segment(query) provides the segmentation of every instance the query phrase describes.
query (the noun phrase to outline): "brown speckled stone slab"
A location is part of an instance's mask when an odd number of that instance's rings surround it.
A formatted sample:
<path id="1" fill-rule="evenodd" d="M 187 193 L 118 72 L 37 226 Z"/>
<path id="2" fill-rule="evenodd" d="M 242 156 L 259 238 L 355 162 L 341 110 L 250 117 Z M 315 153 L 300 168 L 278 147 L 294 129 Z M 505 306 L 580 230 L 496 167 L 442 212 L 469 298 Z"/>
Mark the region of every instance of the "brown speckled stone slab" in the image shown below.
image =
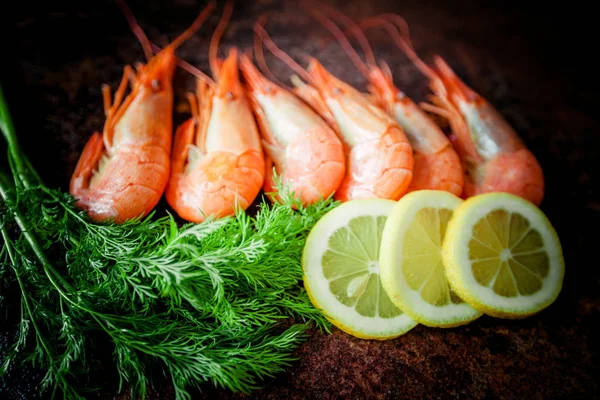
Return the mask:
<path id="1" fill-rule="evenodd" d="M 573 3 L 552 10 L 546 2 L 535 10 L 521 10 L 515 2 L 377 1 L 331 2 L 354 18 L 386 12 L 399 12 L 410 22 L 415 48 L 427 61 L 435 52 L 441 54 L 472 87 L 493 103 L 517 130 L 542 164 L 546 178 L 546 197 L 541 207 L 559 232 L 566 260 L 565 286 L 557 302 L 538 315 L 524 320 L 510 321 L 483 317 L 465 327 L 443 330 L 419 326 L 398 339 L 383 342 L 360 340 L 336 330 L 330 335 L 317 332 L 295 353 L 300 359 L 284 373 L 263 382 L 264 388 L 246 397 L 206 385 L 195 397 L 202 399 L 347 399 L 450 398 L 563 399 L 600 397 L 597 320 L 600 315 L 600 277 L 597 252 L 600 200 L 598 189 L 600 136 L 598 109 L 599 103 L 590 55 L 591 12 Z M 82 2 L 70 7 L 59 2 L 38 6 L 16 2 L 17 11 L 2 10 L 5 46 L 0 61 L 0 79 L 11 106 L 23 146 L 47 183 L 65 190 L 82 148 L 92 132 L 103 127 L 101 84 L 107 83 L 116 88 L 124 65 L 143 60 L 143 52 L 112 1 Z M 234 44 L 244 49 L 252 45 L 252 23 L 262 11 L 273 11 L 268 28 L 277 44 L 302 63 L 306 53 L 319 58 L 332 73 L 363 90 L 366 82 L 328 34 L 292 1 L 237 2 L 232 21 L 222 40 L 223 51 Z M 129 4 L 152 40 L 163 46 L 185 28 L 200 10 L 203 2 L 181 0 L 169 2 L 131 0 Z M 377 55 L 390 64 L 397 85 L 417 101 L 428 95 L 426 81 L 382 33 L 374 31 L 369 37 Z M 203 30 L 181 48 L 179 56 L 208 72 L 207 45 L 219 15 L 220 7 Z M 0 399 L 35 399 L 36 374 L 28 370 L 13 373 L 2 381 Z M 176 77 L 177 101 L 182 101 L 185 91 L 193 88 L 193 77 L 179 70 Z M 113 382 L 90 398 L 129 398 L 126 394 L 117 395 Z M 170 386 L 158 387 L 152 398 L 165 399 L 175 398 Z M 284 80 L 291 71 L 270 57 L 271 68 Z M 187 114 L 176 114 L 176 123 L 186 118 Z M 0 343 L 3 348 L 9 335 L 5 332 Z"/>

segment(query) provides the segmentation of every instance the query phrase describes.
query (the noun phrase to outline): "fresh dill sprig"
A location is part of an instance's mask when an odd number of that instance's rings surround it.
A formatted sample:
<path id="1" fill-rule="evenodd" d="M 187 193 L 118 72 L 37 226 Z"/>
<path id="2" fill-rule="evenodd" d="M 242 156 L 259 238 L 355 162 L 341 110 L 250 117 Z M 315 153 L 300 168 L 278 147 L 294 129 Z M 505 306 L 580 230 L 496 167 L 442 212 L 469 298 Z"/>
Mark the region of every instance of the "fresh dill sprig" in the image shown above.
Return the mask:
<path id="1" fill-rule="evenodd" d="M 18 312 L 17 334 L 13 346 L 3 350 L 0 376 L 19 362 L 30 363 L 46 371 L 41 387 L 54 395 L 69 398 L 82 398 L 76 382 L 89 371 L 93 338 L 100 338 L 112 345 L 112 360 L 122 388 L 129 387 L 133 397 L 146 396 L 154 370 L 159 367 L 171 379 L 178 400 L 189 398 L 189 388 L 208 383 L 246 393 L 258 387 L 258 380 L 273 376 L 293 362 L 293 352 L 306 337 L 310 322 L 325 330 L 331 326 L 323 314 L 312 306 L 302 284 L 301 257 L 306 236 L 319 218 L 338 204 L 327 198 L 306 208 L 278 181 L 280 200 L 273 203 L 263 198 L 254 217 L 241 210 L 235 216 L 179 226 L 171 215 L 156 219 L 153 215 L 121 224 L 94 222 L 82 211 L 75 207 L 74 200 L 69 194 L 46 187 L 19 148 L 14 128 L 0 87 L 0 128 L 8 145 L 10 176 L 0 175 L 0 228 L 3 245 L 0 251 L 0 279 L 15 288 L 19 299 L 10 306 Z M 9 307 L 8 302 L 0 302 L 1 308 Z"/>

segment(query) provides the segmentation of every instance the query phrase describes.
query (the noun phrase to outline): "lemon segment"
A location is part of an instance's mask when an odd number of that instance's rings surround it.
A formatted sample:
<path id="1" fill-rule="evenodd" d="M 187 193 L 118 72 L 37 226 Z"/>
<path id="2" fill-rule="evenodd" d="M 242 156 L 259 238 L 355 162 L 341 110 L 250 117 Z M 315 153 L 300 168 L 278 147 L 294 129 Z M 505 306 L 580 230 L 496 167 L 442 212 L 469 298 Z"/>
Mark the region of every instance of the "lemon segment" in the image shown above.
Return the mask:
<path id="1" fill-rule="evenodd" d="M 448 226 L 443 251 L 443 255 L 450 283 L 459 295 L 479 310 L 492 316 L 507 318 L 520 318 L 535 314 L 554 302 L 562 288 L 565 270 L 561 244 L 553 227 L 543 212 L 530 202 L 518 196 L 506 193 L 488 193 L 469 198 L 458 207 Z"/>
<path id="2" fill-rule="evenodd" d="M 381 236 L 387 217 L 397 202 L 381 199 L 365 199 L 345 202 L 324 215 L 313 228 L 307 238 L 303 254 L 303 277 L 305 287 L 313 305 L 322 310 L 328 319 L 340 329 L 356 337 L 368 339 L 388 339 L 402 335 L 418 324 L 393 304 L 383 288 L 380 278 L 379 256 Z"/>
<path id="3" fill-rule="evenodd" d="M 456 207 L 463 201 L 454 195 L 445 191 L 433 190 L 419 190 L 405 195 L 395 206 L 387 220 L 382 236 L 381 253 L 381 277 L 384 288 L 394 304 L 420 323 L 432 327 L 453 327 L 468 323 L 479 317 L 481 313 L 462 300 L 451 288 L 447 280 L 442 255 L 442 246 L 447 226 Z"/>

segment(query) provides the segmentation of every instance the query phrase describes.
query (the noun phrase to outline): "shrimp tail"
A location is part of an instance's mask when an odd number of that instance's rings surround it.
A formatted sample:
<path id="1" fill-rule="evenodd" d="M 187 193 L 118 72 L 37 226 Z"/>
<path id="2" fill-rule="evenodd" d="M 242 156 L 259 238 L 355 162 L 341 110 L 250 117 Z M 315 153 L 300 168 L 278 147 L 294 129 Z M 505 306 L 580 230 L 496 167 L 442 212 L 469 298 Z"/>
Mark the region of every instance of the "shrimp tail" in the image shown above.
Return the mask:
<path id="1" fill-rule="evenodd" d="M 104 143 L 102 134 L 96 131 L 90 138 L 86 144 L 77 164 L 70 183 L 70 191 L 75 197 L 79 197 L 89 186 L 89 183 L 94 171 L 98 164 L 104 149 Z"/>
<path id="2" fill-rule="evenodd" d="M 185 165 L 188 159 L 188 146 L 192 144 L 195 132 L 195 127 L 194 118 L 190 118 L 178 127 L 175 134 L 172 156 L 172 169 L 174 174 L 181 173 L 183 172 Z"/>

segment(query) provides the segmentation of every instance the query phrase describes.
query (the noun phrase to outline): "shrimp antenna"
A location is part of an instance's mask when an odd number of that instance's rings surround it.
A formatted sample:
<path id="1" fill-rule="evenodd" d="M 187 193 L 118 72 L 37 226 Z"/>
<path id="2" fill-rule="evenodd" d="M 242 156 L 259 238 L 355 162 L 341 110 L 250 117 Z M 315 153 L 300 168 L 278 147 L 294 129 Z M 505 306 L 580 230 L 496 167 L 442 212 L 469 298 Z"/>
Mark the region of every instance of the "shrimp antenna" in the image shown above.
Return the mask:
<path id="1" fill-rule="evenodd" d="M 262 73 L 270 80 L 279 84 L 283 84 L 275 75 L 271 70 L 268 65 L 265 58 L 264 54 L 263 43 L 260 36 L 255 32 L 254 37 L 254 53 L 259 67 Z M 268 19 L 268 15 L 266 13 L 262 13 L 255 22 L 263 28 Z"/>
<path id="2" fill-rule="evenodd" d="M 357 68 L 365 77 L 369 78 L 369 69 L 360 57 L 340 28 L 328 17 L 321 14 L 313 8 L 307 8 L 307 11 L 327 29 L 335 38 Z"/>
<path id="3" fill-rule="evenodd" d="M 362 51 L 365 56 L 367 64 L 376 65 L 375 57 L 371 46 L 369 42 L 364 33 L 358 24 L 351 18 L 342 12 L 330 6 L 320 6 L 327 10 L 331 14 L 342 20 L 347 30 L 349 30 L 358 41 Z M 347 35 L 346 31 L 341 33 L 346 36 Z"/>
<path id="4" fill-rule="evenodd" d="M 122 0 L 115 0 L 125 17 L 132 31 L 141 43 L 146 58 L 149 62 L 153 56 L 153 44 L 149 39 L 137 21 L 128 5 Z M 177 48 L 186 40 L 193 35 L 196 30 L 201 26 L 210 15 L 216 6 L 215 2 L 211 1 L 203 10 L 188 28 L 168 46 L 172 48 Z"/>
<path id="5" fill-rule="evenodd" d="M 209 85 L 213 90 L 216 86 L 216 83 L 206 74 L 196 67 L 184 60 L 176 56 L 177 63 L 182 69 L 188 72 Z M 152 50 L 157 53 L 163 50 L 159 46 L 152 42 L 151 41 Z"/>
<path id="6" fill-rule="evenodd" d="M 218 80 L 219 66 L 217 59 L 218 50 L 220 41 L 223 34 L 226 29 L 232 15 L 233 11 L 233 2 L 230 0 L 228 0 L 224 7 L 223 13 L 216 29 L 211 40 L 209 50 L 209 60 L 211 72 L 214 78 Z"/>
<path id="7" fill-rule="evenodd" d="M 373 27 L 381 27 L 386 29 L 396 44 L 403 52 L 424 75 L 432 79 L 437 79 L 438 77 L 437 73 L 422 60 L 415 52 L 409 39 L 407 39 L 400 34 L 399 28 L 387 19 L 380 16 L 366 19 L 360 22 L 360 25 L 362 29 Z M 392 16 L 400 18 L 400 16 L 394 15 L 390 15 Z M 406 21 L 401 19 L 407 27 Z M 386 15 L 390 16 L 389 14 L 383 14 Z"/>
<path id="8" fill-rule="evenodd" d="M 128 24 L 131 30 L 137 38 L 142 46 L 147 61 L 150 61 L 152 59 L 153 55 L 151 44 L 147 36 L 137 21 L 132 11 L 128 5 L 122 0 L 115 0 L 115 2 L 122 12 L 125 17 Z"/>
<path id="9" fill-rule="evenodd" d="M 167 46 L 174 49 L 178 47 L 195 33 L 212 13 L 217 4 L 213 1 L 211 1 L 196 18 L 189 27 Z"/>
<path id="10" fill-rule="evenodd" d="M 404 18 L 397 14 L 388 13 L 384 13 L 379 15 L 378 17 L 383 19 L 387 19 L 388 21 L 392 22 L 396 25 L 400 32 L 400 33 L 409 46 L 414 49 L 410 39 L 410 32 L 408 22 Z"/>
<path id="11" fill-rule="evenodd" d="M 257 21 L 254 25 L 254 29 L 255 33 L 259 36 L 261 40 L 267 47 L 271 52 L 274 55 L 291 69 L 299 75 L 305 80 L 310 83 L 314 82 L 309 73 L 304 69 L 286 53 L 277 46 L 273 41 L 270 36 L 261 24 L 259 22 L 261 21 Z"/>

